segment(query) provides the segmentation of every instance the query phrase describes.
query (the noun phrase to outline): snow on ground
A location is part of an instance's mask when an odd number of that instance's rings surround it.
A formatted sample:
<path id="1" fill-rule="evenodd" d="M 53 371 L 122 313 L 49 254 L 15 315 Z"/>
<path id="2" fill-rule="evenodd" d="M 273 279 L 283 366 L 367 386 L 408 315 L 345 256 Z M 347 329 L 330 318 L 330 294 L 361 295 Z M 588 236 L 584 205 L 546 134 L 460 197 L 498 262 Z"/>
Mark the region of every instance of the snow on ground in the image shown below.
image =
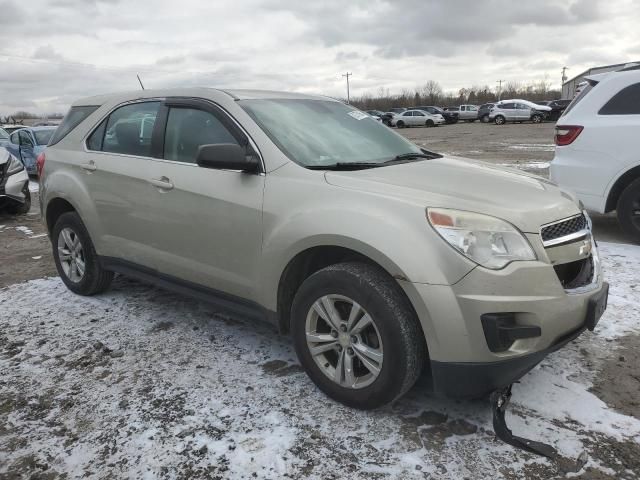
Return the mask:
<path id="1" fill-rule="evenodd" d="M 273 478 L 549 478 L 582 468 L 573 461 L 550 462 L 498 442 L 492 432 L 490 411 L 487 401 L 452 401 L 431 396 L 426 376 L 406 397 L 391 407 L 372 412 L 356 411 L 333 402 L 318 391 L 298 366 L 289 338 L 278 335 L 271 326 L 218 314 L 207 305 L 119 277 L 109 292 L 92 298 L 74 296 L 58 278 L 36 280 L 0 289 L 0 476 L 44 474 L 49 478 Z M 515 433 L 552 443 L 564 457 L 575 460 L 584 450 L 588 456 L 584 469 L 599 470 L 599 478 L 637 478 L 628 461 L 612 457 L 617 451 L 640 452 L 640 420 L 614 412 L 589 391 L 593 374 L 581 361 L 581 349 L 610 353 L 618 337 L 640 333 L 640 247 L 602 243 L 601 252 L 611 290 L 609 307 L 593 335 L 587 332 L 579 340 L 552 355 L 515 386 L 508 422 Z"/>

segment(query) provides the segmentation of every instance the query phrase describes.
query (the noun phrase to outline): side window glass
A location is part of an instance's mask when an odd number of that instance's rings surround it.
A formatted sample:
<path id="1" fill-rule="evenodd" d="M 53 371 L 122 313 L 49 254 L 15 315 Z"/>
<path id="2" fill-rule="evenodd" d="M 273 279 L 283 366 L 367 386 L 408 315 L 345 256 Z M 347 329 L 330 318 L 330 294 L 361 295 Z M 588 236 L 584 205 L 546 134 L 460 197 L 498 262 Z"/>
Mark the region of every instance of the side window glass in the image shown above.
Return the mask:
<path id="1" fill-rule="evenodd" d="M 107 121 L 101 151 L 139 156 L 151 157 L 151 135 L 161 102 L 143 102 L 124 106 L 112 112 Z"/>
<path id="2" fill-rule="evenodd" d="M 195 163 L 198 150 L 201 145 L 228 143 L 240 144 L 235 138 L 219 120 L 211 113 L 196 109 L 175 107 L 170 108 L 166 127 L 164 147 L 164 159 L 190 163 Z"/>
<path id="3" fill-rule="evenodd" d="M 19 136 L 18 138 L 19 132 L 15 132 L 10 135 L 10 143 L 18 145 L 19 143 Z"/>
<path id="4" fill-rule="evenodd" d="M 598 113 L 601 115 L 631 115 L 640 114 L 640 83 L 636 83 L 623 89 L 616 94 L 602 107 Z"/>
<path id="5" fill-rule="evenodd" d="M 403 116 L 412 116 L 412 112 L 410 111 L 403 113 L 402 117 Z"/>
<path id="6" fill-rule="evenodd" d="M 421 112 L 414 112 L 414 116 L 426 116 Z"/>
<path id="7" fill-rule="evenodd" d="M 100 151 L 102 150 L 106 127 L 107 119 L 104 119 L 98 127 L 90 136 L 87 141 L 87 147 L 89 150 Z"/>
<path id="8" fill-rule="evenodd" d="M 24 131 L 19 131 L 19 138 L 20 144 L 21 146 L 34 147 L 33 142 L 28 133 Z"/>

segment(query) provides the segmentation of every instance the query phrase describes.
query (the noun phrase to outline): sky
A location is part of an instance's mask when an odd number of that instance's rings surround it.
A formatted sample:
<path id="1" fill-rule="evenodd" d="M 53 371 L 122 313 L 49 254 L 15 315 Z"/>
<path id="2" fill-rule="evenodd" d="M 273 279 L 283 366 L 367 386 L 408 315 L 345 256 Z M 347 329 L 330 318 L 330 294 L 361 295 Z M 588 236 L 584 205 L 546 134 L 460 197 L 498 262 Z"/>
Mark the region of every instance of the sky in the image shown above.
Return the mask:
<path id="1" fill-rule="evenodd" d="M 393 93 L 422 86 L 428 80 L 437 80 L 447 92 L 474 85 L 496 87 L 496 80 L 531 82 L 547 79 L 555 88 L 560 86 L 562 66 L 566 66 L 569 79 L 589 67 L 640 60 L 639 0 L 547 0 L 525 1 L 501 0 L 238 0 L 234 2 L 209 0 L 0 0 L 0 116 L 22 109 L 36 113 L 64 112 L 74 100 L 91 95 L 140 88 L 135 74 L 139 74 L 146 88 L 197 86 L 286 90 L 346 97 L 345 71 L 351 72 L 351 94 L 356 96 L 385 89 Z"/>

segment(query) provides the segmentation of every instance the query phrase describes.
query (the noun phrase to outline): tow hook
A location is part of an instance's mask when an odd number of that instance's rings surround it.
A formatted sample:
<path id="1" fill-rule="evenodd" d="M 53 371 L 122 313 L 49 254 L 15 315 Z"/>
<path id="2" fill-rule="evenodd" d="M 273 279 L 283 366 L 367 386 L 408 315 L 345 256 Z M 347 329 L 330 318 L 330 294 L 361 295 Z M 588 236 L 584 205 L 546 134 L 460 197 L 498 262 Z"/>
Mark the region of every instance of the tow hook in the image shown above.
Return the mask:
<path id="1" fill-rule="evenodd" d="M 506 409 L 512 395 L 512 383 L 508 386 L 497 390 L 491 393 L 490 399 L 493 415 L 493 426 L 496 436 L 504 442 L 517 448 L 546 457 L 553 460 L 559 457 L 557 450 L 550 445 L 516 436 L 512 432 L 506 425 L 505 416 Z"/>

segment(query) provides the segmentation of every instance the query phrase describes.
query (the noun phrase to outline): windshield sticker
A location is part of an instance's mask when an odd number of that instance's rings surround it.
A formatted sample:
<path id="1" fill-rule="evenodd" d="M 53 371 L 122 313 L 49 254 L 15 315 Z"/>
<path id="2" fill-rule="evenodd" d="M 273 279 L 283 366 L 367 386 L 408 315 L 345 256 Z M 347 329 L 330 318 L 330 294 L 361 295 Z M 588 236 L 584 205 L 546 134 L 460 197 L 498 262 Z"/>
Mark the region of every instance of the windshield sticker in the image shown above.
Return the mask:
<path id="1" fill-rule="evenodd" d="M 361 120 L 368 117 L 369 115 L 365 113 L 360 111 L 355 110 L 353 111 L 348 112 L 348 114 L 357 120 Z"/>

